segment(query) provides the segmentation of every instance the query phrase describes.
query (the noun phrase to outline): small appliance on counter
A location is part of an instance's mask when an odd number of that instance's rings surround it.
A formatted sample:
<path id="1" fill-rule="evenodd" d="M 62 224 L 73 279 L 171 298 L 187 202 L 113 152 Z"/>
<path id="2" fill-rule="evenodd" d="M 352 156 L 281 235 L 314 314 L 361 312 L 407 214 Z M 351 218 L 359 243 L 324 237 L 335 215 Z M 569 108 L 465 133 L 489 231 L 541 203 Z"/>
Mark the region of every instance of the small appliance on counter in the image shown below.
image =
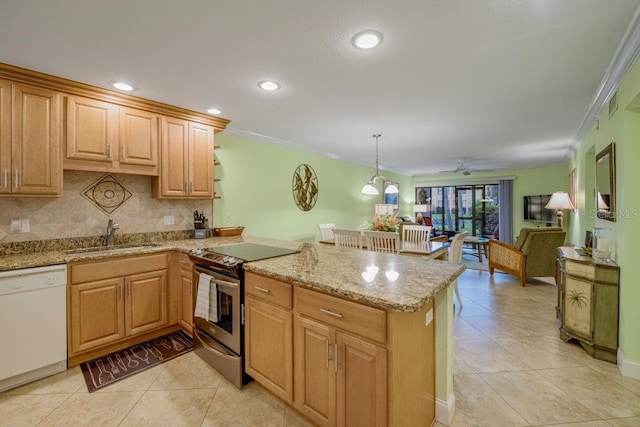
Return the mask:
<path id="1" fill-rule="evenodd" d="M 208 219 L 204 215 L 204 213 L 200 212 L 197 209 L 194 213 L 194 239 L 204 239 L 208 237 Z"/>

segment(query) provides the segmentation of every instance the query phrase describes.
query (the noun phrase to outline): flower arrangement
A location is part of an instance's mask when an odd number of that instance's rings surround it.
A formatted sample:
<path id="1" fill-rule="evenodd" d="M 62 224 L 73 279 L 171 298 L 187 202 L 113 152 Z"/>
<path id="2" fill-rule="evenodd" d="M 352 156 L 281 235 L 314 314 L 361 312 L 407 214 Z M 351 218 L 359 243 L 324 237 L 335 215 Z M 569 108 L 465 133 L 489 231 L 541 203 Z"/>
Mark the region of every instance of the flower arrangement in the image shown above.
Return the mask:
<path id="1" fill-rule="evenodd" d="M 372 219 L 371 226 L 371 230 L 378 231 L 396 232 L 398 228 L 399 219 L 394 215 L 374 215 Z"/>

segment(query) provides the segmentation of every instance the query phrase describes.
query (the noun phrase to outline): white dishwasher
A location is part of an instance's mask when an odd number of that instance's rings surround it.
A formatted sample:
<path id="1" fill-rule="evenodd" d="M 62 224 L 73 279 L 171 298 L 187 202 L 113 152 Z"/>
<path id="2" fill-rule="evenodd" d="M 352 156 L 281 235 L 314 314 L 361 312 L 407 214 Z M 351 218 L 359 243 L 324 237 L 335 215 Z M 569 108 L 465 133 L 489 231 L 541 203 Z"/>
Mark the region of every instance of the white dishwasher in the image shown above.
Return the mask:
<path id="1" fill-rule="evenodd" d="M 66 265 L 59 265 L 0 272 L 0 392 L 44 377 L 65 370 L 67 366 L 66 286 L 67 276 Z"/>

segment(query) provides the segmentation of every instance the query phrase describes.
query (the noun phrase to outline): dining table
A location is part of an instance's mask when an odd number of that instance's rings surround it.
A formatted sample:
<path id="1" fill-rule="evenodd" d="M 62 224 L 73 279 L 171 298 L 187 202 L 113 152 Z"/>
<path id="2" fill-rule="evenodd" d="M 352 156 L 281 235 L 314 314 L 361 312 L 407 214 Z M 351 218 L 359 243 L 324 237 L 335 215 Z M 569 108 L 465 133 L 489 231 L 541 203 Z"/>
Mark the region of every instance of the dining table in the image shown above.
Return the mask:
<path id="1" fill-rule="evenodd" d="M 429 259 L 448 260 L 448 250 L 450 246 L 450 242 L 438 241 L 430 241 L 428 242 L 424 241 L 418 242 L 404 241 L 400 240 L 400 246 L 399 253 L 407 255 L 416 255 L 425 257 Z M 318 243 L 334 245 L 335 243 L 333 239 L 327 239 L 321 240 Z M 363 243 L 362 249 L 367 250 L 366 244 Z"/>
<path id="2" fill-rule="evenodd" d="M 419 242 L 405 241 L 400 240 L 399 254 L 418 255 L 431 259 L 448 260 L 448 251 L 450 246 L 450 242 L 434 241 L 421 241 Z"/>

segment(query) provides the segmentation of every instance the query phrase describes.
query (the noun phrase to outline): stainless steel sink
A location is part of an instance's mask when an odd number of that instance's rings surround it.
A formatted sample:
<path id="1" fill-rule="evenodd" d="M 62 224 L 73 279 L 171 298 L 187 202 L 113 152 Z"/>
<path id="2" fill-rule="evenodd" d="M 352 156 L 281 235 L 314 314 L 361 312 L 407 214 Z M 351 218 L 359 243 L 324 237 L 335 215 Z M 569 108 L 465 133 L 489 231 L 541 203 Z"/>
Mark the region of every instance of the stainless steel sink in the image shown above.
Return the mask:
<path id="1" fill-rule="evenodd" d="M 123 252 L 134 251 L 138 249 L 146 249 L 160 246 L 156 243 L 145 243 L 141 244 L 130 244 L 116 245 L 110 249 L 108 246 L 99 246 L 83 248 L 79 248 L 65 251 L 63 252 L 70 255 L 90 255 L 102 253 L 116 253 Z"/>

